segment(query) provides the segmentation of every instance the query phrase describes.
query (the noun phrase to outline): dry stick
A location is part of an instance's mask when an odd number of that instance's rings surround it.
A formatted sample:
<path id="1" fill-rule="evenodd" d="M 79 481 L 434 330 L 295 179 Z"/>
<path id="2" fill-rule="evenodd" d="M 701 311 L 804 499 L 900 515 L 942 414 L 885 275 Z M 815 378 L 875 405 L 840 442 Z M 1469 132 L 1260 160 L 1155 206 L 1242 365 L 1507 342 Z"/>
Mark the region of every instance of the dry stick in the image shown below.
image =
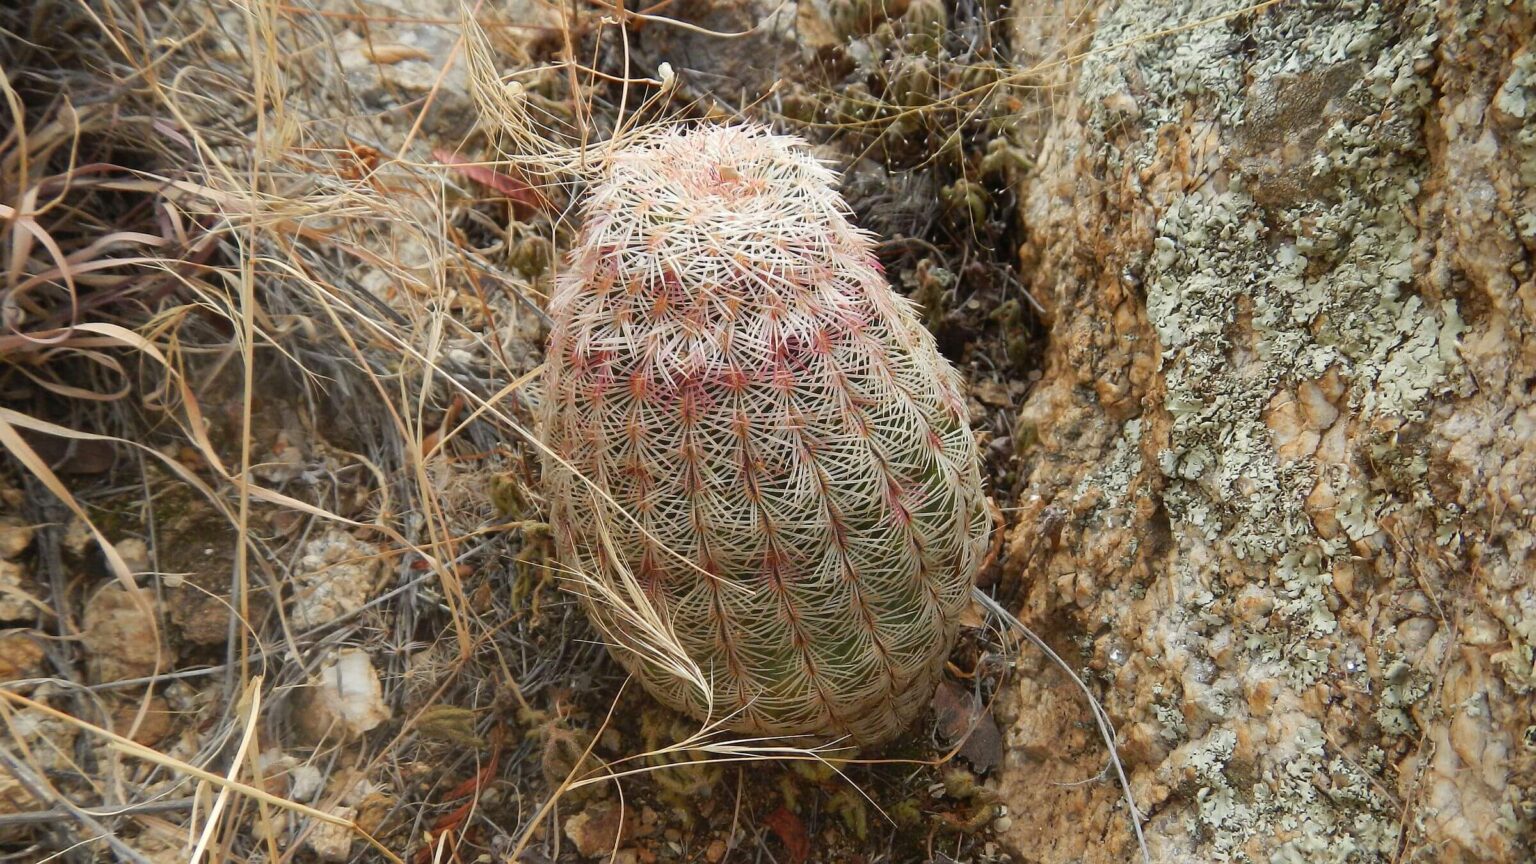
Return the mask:
<path id="1" fill-rule="evenodd" d="M 1130 784 L 1117 751 L 1115 732 L 1109 717 L 1087 685 L 1057 653 L 1041 638 L 1017 618 L 979 588 L 972 587 L 972 597 L 990 613 L 1020 633 L 1065 672 L 1087 698 L 1100 734 L 1108 749 L 1110 758 L 1119 780 L 1143 861 L 1150 864 L 1151 858 L 1142 828 L 1143 817 L 1136 805 Z"/>
<path id="2" fill-rule="evenodd" d="M 63 796 L 55 793 L 44 780 L 33 772 L 30 767 L 10 753 L 8 749 L 0 746 L 0 763 L 34 799 L 57 805 L 69 815 L 97 834 L 96 838 L 87 838 L 84 842 L 100 839 L 106 842 L 121 859 L 146 864 L 151 864 L 141 853 L 125 844 L 90 814 L 75 805 Z"/>
<path id="3" fill-rule="evenodd" d="M 254 800 L 261 801 L 326 823 L 349 828 L 376 850 L 380 855 L 393 864 L 404 864 L 402 859 L 356 822 L 274 794 L 258 787 L 234 780 L 167 755 L 45 704 L 13 692 L 0 689 L 0 699 L 31 709 L 68 724 L 106 741 L 109 748 L 116 752 L 135 757 L 170 769 L 221 788 L 227 788 Z M 73 807 L 68 802 L 59 801 L 60 806 Z"/>
<path id="4" fill-rule="evenodd" d="M 181 811 L 191 809 L 197 801 L 193 798 L 178 798 L 114 807 L 108 809 L 75 807 L 71 809 L 57 808 L 0 815 L 0 830 L 13 827 L 52 823 L 82 815 L 99 819 L 108 819 L 158 813 Z"/>

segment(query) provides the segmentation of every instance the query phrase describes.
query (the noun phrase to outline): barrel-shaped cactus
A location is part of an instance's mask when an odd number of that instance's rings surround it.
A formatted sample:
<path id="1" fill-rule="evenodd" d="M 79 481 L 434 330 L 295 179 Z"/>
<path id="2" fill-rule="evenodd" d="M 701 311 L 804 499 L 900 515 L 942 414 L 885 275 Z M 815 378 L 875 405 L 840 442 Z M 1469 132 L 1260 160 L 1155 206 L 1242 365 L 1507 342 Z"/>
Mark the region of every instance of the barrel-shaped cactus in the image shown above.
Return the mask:
<path id="1" fill-rule="evenodd" d="M 743 732 L 879 743 L 904 730 L 930 696 L 954 637 L 989 531 L 975 448 L 957 373 L 939 354 L 908 302 L 891 291 L 874 256 L 871 236 L 853 227 L 829 171 L 799 141 L 749 126 L 656 131 L 610 153 L 584 200 L 582 233 L 553 295 L 541 422 L 551 519 L 562 559 L 614 654 L 661 702 Z"/>

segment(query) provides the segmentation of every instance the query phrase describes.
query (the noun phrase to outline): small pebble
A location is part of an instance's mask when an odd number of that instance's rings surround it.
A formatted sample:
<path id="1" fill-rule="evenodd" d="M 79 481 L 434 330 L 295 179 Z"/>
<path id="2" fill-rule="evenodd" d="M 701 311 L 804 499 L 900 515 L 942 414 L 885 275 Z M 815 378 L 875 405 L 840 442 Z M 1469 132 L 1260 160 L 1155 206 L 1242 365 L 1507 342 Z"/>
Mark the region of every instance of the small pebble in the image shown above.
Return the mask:
<path id="1" fill-rule="evenodd" d="M 15 517 L 0 518 L 0 559 L 13 559 L 25 552 L 32 542 L 36 531 L 34 527 Z"/>

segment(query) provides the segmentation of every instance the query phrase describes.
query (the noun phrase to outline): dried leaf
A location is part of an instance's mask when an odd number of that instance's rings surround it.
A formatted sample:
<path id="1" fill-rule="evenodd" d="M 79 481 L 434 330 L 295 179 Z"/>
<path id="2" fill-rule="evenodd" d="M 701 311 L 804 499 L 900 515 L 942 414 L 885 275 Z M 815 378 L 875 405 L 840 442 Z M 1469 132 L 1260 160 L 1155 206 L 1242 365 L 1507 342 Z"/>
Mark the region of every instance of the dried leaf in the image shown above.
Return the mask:
<path id="1" fill-rule="evenodd" d="M 474 162 L 456 153 L 443 149 L 433 149 L 433 156 L 456 172 L 486 187 L 503 195 L 511 201 L 516 215 L 523 218 L 533 212 L 547 208 L 547 202 L 537 190 L 522 179 Z"/>
<path id="2" fill-rule="evenodd" d="M 973 692 L 962 688 L 953 682 L 946 680 L 941 682 L 935 693 L 933 704 L 940 735 L 952 745 L 962 741 L 957 754 L 965 759 L 979 772 L 986 772 L 1000 764 L 1004 756 L 1003 744 L 1000 732 L 990 711 Z"/>
<path id="3" fill-rule="evenodd" d="M 792 864 L 804 864 L 810 858 L 811 846 L 804 824 L 796 814 L 781 805 L 762 820 L 774 833 L 784 845 Z"/>
<path id="4" fill-rule="evenodd" d="M 974 600 L 961 611 L 959 619 L 960 627 L 967 629 L 983 629 L 986 625 L 986 617 L 985 612 Z"/>

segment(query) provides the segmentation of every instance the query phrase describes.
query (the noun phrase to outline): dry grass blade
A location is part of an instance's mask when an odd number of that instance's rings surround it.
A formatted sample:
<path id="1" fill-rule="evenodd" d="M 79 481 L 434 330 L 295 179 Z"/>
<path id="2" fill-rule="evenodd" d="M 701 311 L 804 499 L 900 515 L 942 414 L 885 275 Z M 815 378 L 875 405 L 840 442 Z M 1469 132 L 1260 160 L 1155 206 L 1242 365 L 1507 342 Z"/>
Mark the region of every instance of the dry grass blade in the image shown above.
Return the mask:
<path id="1" fill-rule="evenodd" d="M 257 734 L 257 726 L 260 716 L 260 703 L 262 679 L 258 674 L 248 684 L 241 700 L 246 716 L 246 723 L 234 757 L 231 761 L 229 771 L 225 776 L 230 783 L 236 782 L 238 774 L 246 765 L 246 757 Z M 208 814 L 202 831 L 189 857 L 189 862 L 200 862 L 210 843 L 232 792 L 231 786 L 225 784 L 220 789 Z M 203 789 L 200 785 L 197 796 L 202 797 Z"/>
<path id="2" fill-rule="evenodd" d="M 1123 764 L 1120 759 L 1113 724 L 1097 698 L 1075 671 L 1041 638 L 988 595 L 980 589 L 973 589 L 972 595 L 988 612 L 1009 629 L 1022 636 L 1043 653 L 1066 674 L 1087 700 L 1098 731 L 1109 753 L 1109 758 L 1123 792 L 1127 810 L 1142 859 L 1149 864 L 1152 860 L 1143 831 L 1143 817 L 1137 805 Z"/>
<path id="3" fill-rule="evenodd" d="M 149 600 L 137 586 L 132 572 L 118 550 L 105 536 L 46 462 L 7 419 L 0 415 L 0 445 L 28 470 L 87 527 L 107 561 L 113 573 L 136 603 L 147 611 L 149 607 Z"/>
<path id="4" fill-rule="evenodd" d="M 0 698 L 12 704 L 28 708 L 66 723 L 104 741 L 113 749 L 123 754 L 167 767 L 180 774 L 197 779 L 221 790 L 221 794 L 228 793 L 237 794 L 326 823 L 347 827 L 355 831 L 366 840 L 386 859 L 397 864 L 404 864 L 402 860 L 350 820 L 343 819 L 300 803 L 287 800 L 264 790 L 194 766 L 154 750 L 110 731 L 78 719 L 71 715 L 15 693 L 0 690 Z"/>

